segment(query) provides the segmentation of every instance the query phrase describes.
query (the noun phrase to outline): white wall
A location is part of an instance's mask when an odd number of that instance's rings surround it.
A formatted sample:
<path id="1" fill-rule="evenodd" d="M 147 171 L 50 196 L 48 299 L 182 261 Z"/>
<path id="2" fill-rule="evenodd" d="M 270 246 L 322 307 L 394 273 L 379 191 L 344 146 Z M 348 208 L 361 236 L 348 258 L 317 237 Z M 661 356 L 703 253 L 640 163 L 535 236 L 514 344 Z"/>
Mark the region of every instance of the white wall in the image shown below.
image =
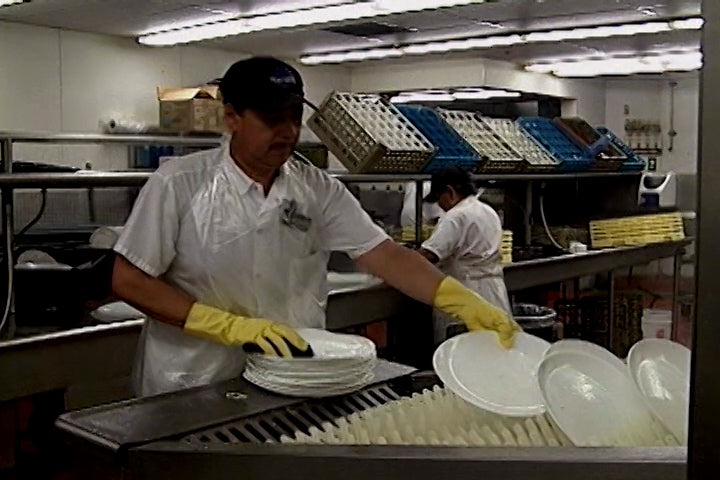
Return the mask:
<path id="1" fill-rule="evenodd" d="M 247 55 L 237 52 L 188 46 L 168 48 L 151 48 L 141 46 L 131 39 L 0 22 L 0 131 L 65 132 L 99 132 L 98 121 L 111 117 L 157 125 L 158 115 L 156 86 L 183 86 L 199 84 L 221 76 L 229 65 Z M 114 146 L 44 146 L 19 144 L 14 150 L 15 158 L 31 161 L 44 161 L 82 167 L 89 161 L 95 169 L 127 168 L 127 148 Z M 350 88 L 349 70 L 341 67 L 321 67 L 310 69 L 299 68 L 305 79 L 308 98 L 317 103 L 332 89 L 346 90 Z"/>
<path id="2" fill-rule="evenodd" d="M 686 78 L 677 79 L 675 94 L 674 128 L 677 132 L 672 151 L 668 151 L 669 141 L 668 133 L 670 129 L 670 85 L 668 79 L 642 79 L 608 80 L 607 85 L 606 108 L 606 122 L 608 127 L 620 136 L 624 136 L 625 118 L 636 118 L 662 121 L 664 154 L 658 159 L 658 170 L 690 174 L 696 174 L 698 130 L 699 82 L 697 75 L 693 75 Z M 626 105 L 629 113 L 625 114 Z"/>

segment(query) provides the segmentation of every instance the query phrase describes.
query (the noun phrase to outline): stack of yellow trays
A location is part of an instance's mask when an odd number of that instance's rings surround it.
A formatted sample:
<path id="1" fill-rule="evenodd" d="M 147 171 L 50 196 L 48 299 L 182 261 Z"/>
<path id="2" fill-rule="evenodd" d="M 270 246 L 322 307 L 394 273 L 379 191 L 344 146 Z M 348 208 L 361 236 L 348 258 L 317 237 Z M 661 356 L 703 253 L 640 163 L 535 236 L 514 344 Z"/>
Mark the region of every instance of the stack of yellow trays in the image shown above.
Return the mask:
<path id="1" fill-rule="evenodd" d="M 392 235 L 394 240 L 401 242 L 413 242 L 416 240 L 415 229 L 415 225 L 411 225 L 404 227 L 398 232 Z M 427 240 L 432 234 L 436 225 L 427 224 L 423 224 L 421 228 L 421 236 L 420 241 Z"/>
<path id="2" fill-rule="evenodd" d="M 670 213 L 636 216 L 590 222 L 590 228 L 591 244 L 593 248 L 602 248 L 643 245 L 681 240 L 685 238 L 683 223 L 680 212 Z"/>
<path id="3" fill-rule="evenodd" d="M 501 262 L 504 266 L 512 263 L 513 236 L 512 231 L 503 230 L 503 233 L 501 247 Z"/>

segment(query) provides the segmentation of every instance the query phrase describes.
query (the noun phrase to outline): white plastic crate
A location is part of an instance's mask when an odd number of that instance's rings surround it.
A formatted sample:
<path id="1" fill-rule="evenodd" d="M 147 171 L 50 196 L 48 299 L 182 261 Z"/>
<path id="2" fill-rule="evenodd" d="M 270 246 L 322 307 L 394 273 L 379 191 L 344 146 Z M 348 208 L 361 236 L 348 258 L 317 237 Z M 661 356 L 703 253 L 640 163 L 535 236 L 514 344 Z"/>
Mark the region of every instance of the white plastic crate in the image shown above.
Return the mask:
<path id="1" fill-rule="evenodd" d="M 480 117 L 481 121 L 501 138 L 505 141 L 508 146 L 527 162 L 526 169 L 554 170 L 560 163 L 553 157 L 531 137 L 524 132 L 515 122 L 505 119 L 496 119 L 484 117 Z"/>
<path id="2" fill-rule="evenodd" d="M 392 105 L 382 100 L 379 96 L 332 92 L 325 100 L 318 111 L 312 115 L 306 124 L 326 145 L 331 152 L 353 173 L 383 172 L 388 173 L 409 173 L 421 171 L 434 152 L 434 145 Z"/>
<path id="3" fill-rule="evenodd" d="M 520 169 L 523 165 L 523 157 L 511 149 L 486 125 L 481 122 L 473 112 L 438 109 L 439 112 L 447 123 L 451 125 L 478 153 L 482 157 L 488 160 L 480 167 L 485 170 L 501 170 L 510 171 Z"/>

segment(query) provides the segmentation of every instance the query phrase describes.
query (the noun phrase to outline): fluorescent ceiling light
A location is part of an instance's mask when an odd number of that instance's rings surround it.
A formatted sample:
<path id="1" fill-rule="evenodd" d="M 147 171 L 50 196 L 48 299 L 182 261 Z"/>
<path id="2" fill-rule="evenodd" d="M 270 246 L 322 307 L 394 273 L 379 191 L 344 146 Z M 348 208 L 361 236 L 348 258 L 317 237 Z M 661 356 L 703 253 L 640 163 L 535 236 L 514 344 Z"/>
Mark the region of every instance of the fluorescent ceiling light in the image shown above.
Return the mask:
<path id="1" fill-rule="evenodd" d="M 494 98 L 514 98 L 522 96 L 519 92 L 509 91 L 502 89 L 469 88 L 454 90 L 427 90 L 402 92 L 390 99 L 390 103 L 419 103 L 428 102 L 438 103 L 453 102 L 459 100 L 484 100 Z"/>
<path id="2" fill-rule="evenodd" d="M 485 0 L 377 0 L 353 3 L 341 2 L 331 5 L 306 4 L 294 10 L 270 10 L 262 14 L 239 17 L 226 21 L 194 25 L 189 27 L 185 25 L 162 31 L 151 32 L 138 37 L 138 42 L 146 45 L 165 46 L 256 32 L 362 19 L 425 10 L 452 7 L 485 2 Z"/>
<path id="3" fill-rule="evenodd" d="M 516 98 L 522 95 L 518 92 L 513 92 L 502 90 L 487 89 L 489 90 L 469 91 L 457 91 L 452 94 L 456 100 L 478 100 L 496 98 Z"/>
<path id="4" fill-rule="evenodd" d="M 549 73 L 562 77 L 589 77 L 605 75 L 628 75 L 640 73 L 661 73 L 671 71 L 691 71 L 700 69 L 702 65 L 702 56 L 701 51 L 690 51 L 668 52 L 644 55 L 566 60 L 560 61 L 539 63 L 527 65 L 525 69 L 532 72 Z"/>
<path id="5" fill-rule="evenodd" d="M 403 46 L 393 47 L 393 56 L 406 55 L 419 55 L 457 51 L 463 51 L 521 44 L 556 42 L 572 40 L 577 40 L 631 36 L 643 34 L 651 34 L 676 30 L 697 30 L 702 28 L 704 21 L 701 17 L 669 21 L 663 21 L 565 29 L 560 29 L 522 34 L 499 35 L 451 40 L 408 44 Z M 301 57 L 300 62 L 307 65 L 367 60 L 362 54 L 364 49 L 352 50 L 354 51 L 313 54 Z"/>
<path id="6" fill-rule="evenodd" d="M 2 7 L 14 5 L 28 2 L 31 0 L 0 0 L 0 7 Z"/>

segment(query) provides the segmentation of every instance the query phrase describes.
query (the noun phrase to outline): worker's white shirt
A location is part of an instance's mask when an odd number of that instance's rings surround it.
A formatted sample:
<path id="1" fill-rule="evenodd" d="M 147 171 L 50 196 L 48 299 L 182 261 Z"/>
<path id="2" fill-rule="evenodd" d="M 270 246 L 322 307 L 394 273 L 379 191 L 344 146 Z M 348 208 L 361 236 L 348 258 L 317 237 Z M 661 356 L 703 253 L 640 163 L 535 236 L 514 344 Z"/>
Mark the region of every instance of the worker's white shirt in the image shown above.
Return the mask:
<path id="1" fill-rule="evenodd" d="M 292 160 L 283 165 L 266 198 L 261 186 L 250 179 L 234 162 L 226 142 L 222 147 L 167 161 L 153 174 L 143 189 L 114 249 L 143 271 L 183 290 L 199 302 L 239 314 L 270 319 L 297 327 L 325 327 L 324 309 L 327 297 L 326 268 L 330 250 L 344 251 L 355 259 L 389 238 L 361 208 L 359 203 L 341 183 L 314 167 Z M 240 348 L 224 346 L 187 335 L 179 328 L 149 319 L 143 333 L 136 372 L 137 390 L 144 395 L 203 384 L 240 375 L 244 357 Z M 295 201 L 297 209 L 290 226 L 282 221 L 289 201 Z M 310 219 L 309 228 L 303 232 L 303 219 Z"/>
<path id="2" fill-rule="evenodd" d="M 510 307 L 506 288 L 504 284 L 500 250 L 502 241 L 502 225 L 497 213 L 488 205 L 480 201 L 474 196 L 469 196 L 461 201 L 442 216 L 430 238 L 422 244 L 423 248 L 435 254 L 440 260 L 439 267 L 447 274 L 452 276 L 469 288 L 475 291 L 492 303 L 510 313 Z"/>

